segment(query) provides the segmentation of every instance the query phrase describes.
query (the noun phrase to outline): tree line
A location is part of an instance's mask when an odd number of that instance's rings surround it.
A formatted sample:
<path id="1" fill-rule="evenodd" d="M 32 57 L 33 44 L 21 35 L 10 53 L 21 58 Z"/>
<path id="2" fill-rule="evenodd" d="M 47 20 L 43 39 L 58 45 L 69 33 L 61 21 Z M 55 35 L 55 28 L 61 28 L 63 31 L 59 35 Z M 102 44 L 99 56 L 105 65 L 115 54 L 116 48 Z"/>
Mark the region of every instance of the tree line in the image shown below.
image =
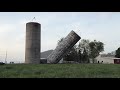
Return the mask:
<path id="1" fill-rule="evenodd" d="M 120 58 L 120 46 L 115 52 L 115 56 L 116 58 Z"/>
<path id="2" fill-rule="evenodd" d="M 64 55 L 63 60 L 64 61 L 74 61 L 80 63 L 90 63 L 91 60 L 93 64 L 94 63 L 95 63 L 96 60 L 95 59 L 98 55 L 99 57 L 100 52 L 104 51 L 104 43 L 96 40 L 92 41 L 91 41 L 87 39 L 82 39 L 79 43 L 78 45 L 74 45 L 74 47 L 72 49 L 68 50 L 68 52 Z M 61 38 L 58 42 L 57 46 L 58 45 L 64 40 L 64 39 L 65 38 Z"/>

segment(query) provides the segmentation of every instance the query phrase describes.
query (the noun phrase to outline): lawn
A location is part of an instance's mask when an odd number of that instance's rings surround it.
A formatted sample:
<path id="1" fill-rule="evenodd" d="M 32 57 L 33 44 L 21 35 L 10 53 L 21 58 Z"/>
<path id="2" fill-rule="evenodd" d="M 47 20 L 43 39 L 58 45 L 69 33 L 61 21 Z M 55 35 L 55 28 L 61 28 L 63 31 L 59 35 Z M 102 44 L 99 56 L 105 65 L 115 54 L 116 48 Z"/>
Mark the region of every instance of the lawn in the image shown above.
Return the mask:
<path id="1" fill-rule="evenodd" d="M 36 64 L 38 65 L 32 64 L 7 64 L 5 65 L 0 65 L 0 78 L 120 78 L 120 65 L 118 64 Z"/>

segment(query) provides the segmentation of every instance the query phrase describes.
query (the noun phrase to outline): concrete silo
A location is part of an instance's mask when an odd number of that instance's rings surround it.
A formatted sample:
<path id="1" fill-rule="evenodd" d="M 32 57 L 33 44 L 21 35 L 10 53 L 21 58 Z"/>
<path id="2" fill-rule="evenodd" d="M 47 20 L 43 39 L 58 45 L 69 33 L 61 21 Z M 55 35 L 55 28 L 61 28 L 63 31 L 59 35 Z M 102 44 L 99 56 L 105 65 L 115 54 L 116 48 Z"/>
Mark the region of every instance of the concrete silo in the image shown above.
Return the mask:
<path id="1" fill-rule="evenodd" d="M 62 58 L 67 52 L 69 50 L 82 38 L 78 35 L 72 30 L 63 40 L 55 49 L 47 58 L 48 63 L 54 63 L 54 64 L 59 62 Z"/>
<path id="2" fill-rule="evenodd" d="M 25 63 L 38 64 L 40 63 L 40 59 L 41 45 L 41 35 L 40 37 L 41 33 L 41 24 L 40 24 L 36 22 L 28 22 L 26 25 L 26 38 L 25 53 Z"/>

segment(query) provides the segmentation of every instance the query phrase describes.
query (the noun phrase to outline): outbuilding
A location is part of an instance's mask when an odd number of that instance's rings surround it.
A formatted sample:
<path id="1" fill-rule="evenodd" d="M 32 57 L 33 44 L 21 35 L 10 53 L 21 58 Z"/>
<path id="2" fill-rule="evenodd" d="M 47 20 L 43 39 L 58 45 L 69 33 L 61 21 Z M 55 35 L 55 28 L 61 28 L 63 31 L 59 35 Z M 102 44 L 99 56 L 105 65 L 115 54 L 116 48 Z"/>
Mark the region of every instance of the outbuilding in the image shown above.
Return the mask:
<path id="1" fill-rule="evenodd" d="M 113 61 L 114 59 L 114 64 L 120 64 L 120 58 L 114 58 Z"/>

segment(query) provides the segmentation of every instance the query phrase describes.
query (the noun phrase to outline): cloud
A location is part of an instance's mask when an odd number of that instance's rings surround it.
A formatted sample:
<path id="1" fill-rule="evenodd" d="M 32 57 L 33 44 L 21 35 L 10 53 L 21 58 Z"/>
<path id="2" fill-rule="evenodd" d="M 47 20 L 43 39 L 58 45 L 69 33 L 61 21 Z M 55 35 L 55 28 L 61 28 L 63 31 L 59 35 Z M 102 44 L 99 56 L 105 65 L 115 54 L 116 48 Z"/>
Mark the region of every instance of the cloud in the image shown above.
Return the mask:
<path id="1" fill-rule="evenodd" d="M 25 29 L 23 24 L 18 21 L 19 22 L 17 22 L 13 24 L 8 23 L 6 24 L 2 23 L 4 24 L 0 24 L 0 47 L 2 51 L 6 52 L 7 49 L 8 55 L 8 61 L 15 57 L 20 57 L 24 58 L 24 44 L 25 40 L 24 42 L 25 36 Z M 1 58 L 4 58 L 4 56 L 3 54 L 2 56 L 0 51 Z M 17 58 L 16 60 L 18 60 Z"/>
<path id="2" fill-rule="evenodd" d="M 79 22 L 74 22 L 76 23 L 73 23 L 66 25 L 66 29 L 71 30 L 77 31 L 81 29 L 81 25 L 83 25 Z"/>
<path id="3" fill-rule="evenodd" d="M 0 33 L 4 33 L 14 31 L 15 29 L 14 25 L 12 24 L 0 24 Z"/>
<path id="4" fill-rule="evenodd" d="M 51 50 L 54 50 L 55 49 L 57 45 L 57 41 L 55 39 L 54 41 L 50 40 L 50 41 L 43 42 L 43 44 L 41 41 L 41 45 L 42 49 L 41 47 L 41 52 L 45 51 L 53 49 Z"/>

